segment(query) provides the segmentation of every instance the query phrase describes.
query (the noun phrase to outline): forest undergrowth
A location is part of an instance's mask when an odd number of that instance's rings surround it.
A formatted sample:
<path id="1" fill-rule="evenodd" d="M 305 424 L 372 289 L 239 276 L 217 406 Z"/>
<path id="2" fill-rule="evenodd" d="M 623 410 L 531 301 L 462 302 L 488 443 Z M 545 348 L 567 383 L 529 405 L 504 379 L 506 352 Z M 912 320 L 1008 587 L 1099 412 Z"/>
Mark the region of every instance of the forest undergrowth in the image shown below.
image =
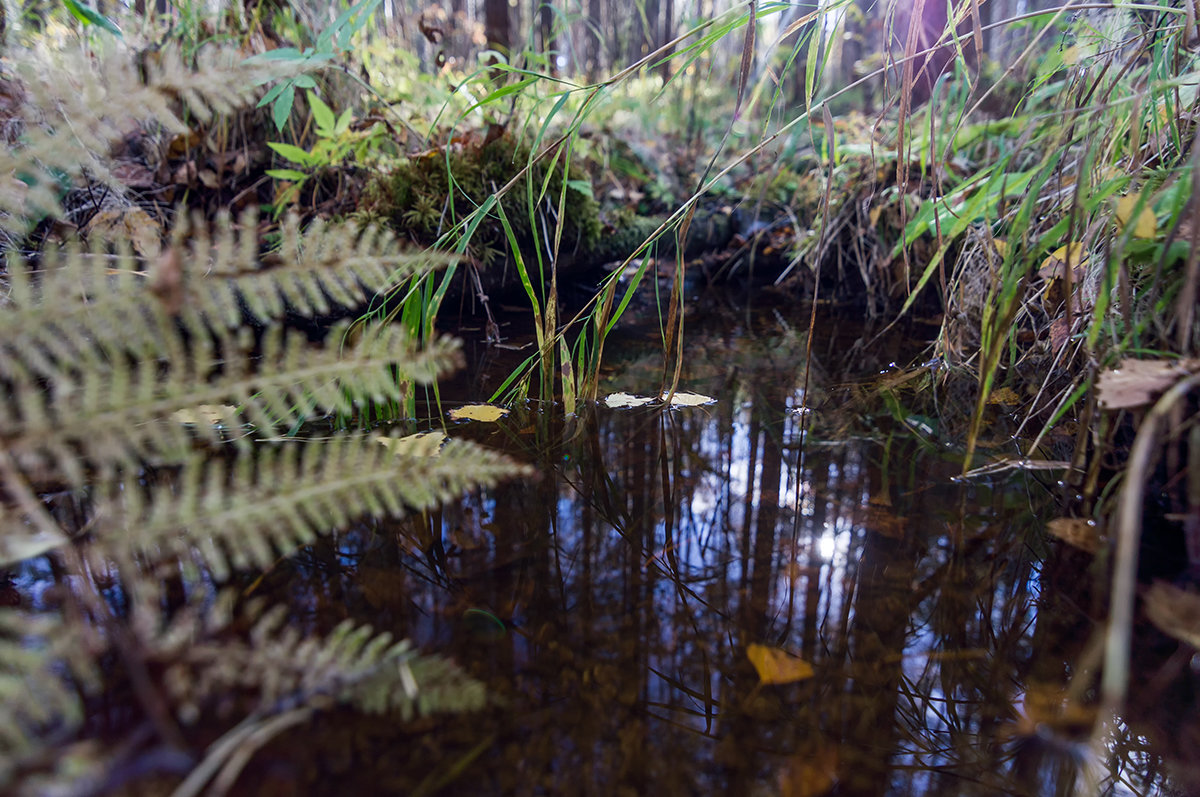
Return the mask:
<path id="1" fill-rule="evenodd" d="M 437 334 L 451 306 L 481 314 L 489 341 L 501 337 L 492 303 L 518 296 L 534 320 L 535 350 L 492 399 L 509 404 L 534 396 L 579 413 L 597 399 L 605 342 L 638 291 L 661 277 L 673 285 L 660 316 L 664 394 L 679 388 L 689 270 L 865 315 L 880 336 L 906 315 L 940 318 L 940 331 L 922 363 L 876 386 L 916 414 L 941 413 L 970 479 L 1017 467 L 1060 471 L 1063 509 L 1048 531 L 1101 556 L 1112 573 L 1110 621 L 1103 640 L 1102 717 L 1115 716 L 1127 684 L 1140 541 L 1145 534 L 1182 536 L 1189 552 L 1177 570 L 1200 567 L 1200 448 L 1196 128 L 1200 66 L 1194 5 L 1054 7 L 984 24 L 977 3 L 959 4 L 942 30 L 894 26 L 891 46 L 840 83 L 829 77 L 849 2 L 797 15 L 790 5 L 754 1 L 701 21 L 600 80 L 569 75 L 535 46 L 446 63 L 448 24 L 422 17 L 423 58 L 375 25 L 380 0 L 363 0 L 330 18 L 283 3 L 268 16 L 171 14 L 110 20 L 92 11 L 8 22 L 0 86 L 0 204 L 6 260 L 0 378 L 10 411 L 0 424 L 0 565 L 48 567 L 64 584 L 52 611 L 17 608 L 0 615 L 2 785 L 36 793 L 48 781 L 104 791 L 125 775 L 115 745 L 79 746 L 102 661 L 117 659 L 155 742 L 122 748 L 129 761 L 159 743 L 190 753 L 166 767 L 181 795 L 237 780 L 236 742 L 259 744 L 333 706 L 402 713 L 473 709 L 485 697 L 455 666 L 364 628 L 337 627 L 307 636 L 280 626 L 278 615 L 208 581 L 244 588 L 279 556 L 356 516 L 428 509 L 468 487 L 525 472 L 520 466 L 466 442 L 345 430 L 323 440 L 296 431 L 332 415 L 348 428 L 411 415 L 417 390 L 458 364 L 455 345 Z M 1199 597 L 1164 584 L 1147 594 L 1147 614 L 1169 635 L 1191 642 Z M 228 723 L 208 746 L 188 734 L 199 716 Z M 984 34 L 1014 33 L 1005 63 L 988 57 Z M 407 493 L 379 479 L 342 483 L 345 473 L 405 474 Z M 566 284 L 597 286 L 585 302 L 564 302 Z M 232 712 L 221 690 L 240 695 Z"/>

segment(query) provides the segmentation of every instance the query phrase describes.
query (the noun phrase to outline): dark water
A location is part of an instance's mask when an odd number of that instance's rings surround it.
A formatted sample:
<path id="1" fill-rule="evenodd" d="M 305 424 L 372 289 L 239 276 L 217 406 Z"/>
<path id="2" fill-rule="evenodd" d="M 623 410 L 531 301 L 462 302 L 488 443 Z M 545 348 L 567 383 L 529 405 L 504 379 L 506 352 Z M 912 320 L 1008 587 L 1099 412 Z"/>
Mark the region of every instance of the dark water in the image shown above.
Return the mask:
<path id="1" fill-rule="evenodd" d="M 505 450 L 536 467 L 537 476 L 475 493 L 443 511 L 398 522 L 371 522 L 346 531 L 277 569 L 263 588 L 288 593 L 300 623 L 319 631 L 349 617 L 412 639 L 424 650 L 448 654 L 487 685 L 497 704 L 481 714 L 425 720 L 415 727 L 355 718 L 266 752 L 259 777 L 308 784 L 302 790 L 443 794 L 733 795 L 1071 794 L 1091 726 L 1090 694 L 1065 691 L 1103 610 L 1090 585 L 1100 569 L 1090 558 L 1046 539 L 1043 522 L 1053 515 L 1054 475 L 1016 472 L 960 483 L 961 452 L 944 441 L 920 382 L 880 395 L 879 372 L 895 373 L 890 358 L 916 355 L 931 327 L 911 326 L 869 356 L 854 347 L 863 330 L 822 313 L 810 369 L 808 430 L 801 435 L 807 311 L 788 307 L 734 308 L 711 304 L 689 316 L 689 346 L 681 388 L 717 398 L 710 406 L 665 410 L 596 408 L 571 419 L 531 403 L 498 425 L 468 423 L 451 430 Z M 1111 793 L 1148 793 L 1163 786 L 1170 746 L 1153 716 L 1145 726 L 1122 725 L 1101 770 Z M 614 340 L 603 390 L 654 394 L 664 365 L 654 322 L 625 328 Z M 800 682 L 763 685 L 746 653 L 759 644 L 812 664 L 813 676 Z M 473 363 L 459 391 L 468 399 L 484 398 L 508 369 L 502 351 L 468 344 Z"/>
<path id="2" fill-rule="evenodd" d="M 252 591 L 289 605 L 294 626 L 325 632 L 347 617 L 413 640 L 421 650 L 448 655 L 486 684 L 493 702 L 484 712 L 416 720 L 323 713 L 315 726 L 285 734 L 261 750 L 238 784 L 254 794 L 917 795 L 1070 794 L 1090 731 L 1090 677 L 1072 682 L 1102 616 L 1103 564 L 1046 537 L 1043 524 L 1056 513 L 1054 473 L 1012 472 L 957 482 L 963 459 L 920 377 L 884 391 L 896 363 L 917 356 L 934 327 L 915 324 L 863 353 L 861 327 L 822 312 L 809 368 L 807 429 L 802 434 L 808 310 L 767 303 L 749 309 L 712 300 L 692 310 L 681 389 L 712 396 L 715 404 L 675 409 L 590 409 L 573 418 L 531 401 L 499 424 L 464 423 L 448 430 L 505 450 L 535 467 L 536 476 L 475 492 L 437 512 L 398 520 L 363 521 L 279 563 Z M 1100 770 L 1110 794 L 1166 793 L 1164 783 L 1188 784 L 1186 731 L 1191 703 L 1187 661 L 1169 678 L 1133 689 L 1142 706 L 1119 725 Z M 664 370 L 654 322 L 626 326 L 613 338 L 603 390 L 654 394 Z M 475 342 L 467 329 L 469 368 L 442 398 L 484 399 L 511 367 L 511 353 Z M 747 653 L 756 644 L 812 666 L 811 678 L 763 685 Z M 1146 645 L 1152 674 L 1166 660 Z M 996 417 L 994 438 L 1004 440 L 1005 418 Z"/>

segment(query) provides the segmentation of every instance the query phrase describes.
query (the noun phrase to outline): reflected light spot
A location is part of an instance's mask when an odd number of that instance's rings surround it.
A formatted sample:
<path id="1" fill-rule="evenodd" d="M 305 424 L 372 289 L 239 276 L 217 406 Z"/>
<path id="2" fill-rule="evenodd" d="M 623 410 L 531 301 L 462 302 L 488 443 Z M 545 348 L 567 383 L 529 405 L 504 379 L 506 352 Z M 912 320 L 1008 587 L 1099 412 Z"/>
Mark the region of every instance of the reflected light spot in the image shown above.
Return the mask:
<path id="1" fill-rule="evenodd" d="M 836 540 L 831 531 L 818 538 L 818 553 L 821 559 L 826 560 L 831 560 L 836 552 Z"/>

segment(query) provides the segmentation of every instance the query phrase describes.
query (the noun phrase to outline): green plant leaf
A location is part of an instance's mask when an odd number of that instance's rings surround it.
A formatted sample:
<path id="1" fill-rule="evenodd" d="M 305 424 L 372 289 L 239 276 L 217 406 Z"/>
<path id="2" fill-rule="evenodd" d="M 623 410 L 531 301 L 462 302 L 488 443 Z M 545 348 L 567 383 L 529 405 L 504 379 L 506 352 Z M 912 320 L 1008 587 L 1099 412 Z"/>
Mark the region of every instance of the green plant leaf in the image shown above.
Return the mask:
<path id="1" fill-rule="evenodd" d="M 246 59 L 244 63 L 250 64 L 277 61 L 297 61 L 306 59 L 308 55 L 311 51 L 307 50 L 303 52 L 293 47 L 281 47 L 257 54 Z"/>
<path id="2" fill-rule="evenodd" d="M 309 106 L 318 129 L 318 135 L 327 136 L 331 135 L 335 124 L 335 116 L 331 108 L 314 92 L 310 90 L 307 94 Z"/>
<path id="3" fill-rule="evenodd" d="M 74 17 L 85 25 L 96 25 L 120 39 L 124 38 L 120 29 L 114 22 L 90 7 L 74 0 L 63 0 L 65 7 Z"/>
<path id="4" fill-rule="evenodd" d="M 590 198 L 594 199 L 593 189 L 590 181 L 578 179 L 566 180 L 567 187 L 580 193 Z"/>
<path id="5" fill-rule="evenodd" d="M 277 130 L 282 131 L 290 115 L 294 101 L 295 91 L 295 86 L 293 82 L 288 82 L 274 103 L 272 117 Z"/>
<path id="6" fill-rule="evenodd" d="M 294 145 L 281 142 L 267 142 L 267 145 L 278 154 L 288 160 L 304 166 L 310 166 L 314 165 L 312 155 L 307 151 Z"/>
<path id="7" fill-rule="evenodd" d="M 306 173 L 290 169 L 272 169 L 265 172 L 267 175 L 277 179 L 301 182 L 308 179 L 309 175 Z"/>
<path id="8" fill-rule="evenodd" d="M 284 90 L 288 84 L 286 83 L 280 83 L 270 88 L 267 92 L 258 102 L 256 107 L 264 107 L 272 103 Z M 263 82 L 267 82 L 265 79 Z"/>

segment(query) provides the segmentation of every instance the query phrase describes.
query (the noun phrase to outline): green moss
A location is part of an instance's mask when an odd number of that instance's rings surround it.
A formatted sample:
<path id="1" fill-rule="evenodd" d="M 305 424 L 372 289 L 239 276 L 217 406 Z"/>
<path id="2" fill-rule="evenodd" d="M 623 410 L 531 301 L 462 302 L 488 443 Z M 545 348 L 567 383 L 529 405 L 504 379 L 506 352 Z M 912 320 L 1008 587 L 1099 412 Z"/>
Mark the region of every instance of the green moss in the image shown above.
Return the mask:
<path id="1" fill-rule="evenodd" d="M 487 144 L 451 144 L 448 152 L 443 149 L 408 159 L 388 174 L 379 177 L 365 194 L 366 202 L 399 232 L 423 244 L 433 244 L 510 180 L 529 161 L 530 148 L 507 135 Z M 541 160 L 530 169 L 526 179 L 508 192 L 500 201 L 523 254 L 532 254 L 536 241 L 529 211 L 528 190 L 532 188 L 539 216 L 537 223 L 537 236 L 553 235 L 559 197 L 563 184 L 563 168 L 559 161 L 543 194 L 542 190 L 548 164 Z M 598 208 L 590 193 L 569 183 L 566 193 L 561 252 L 590 251 L 600 239 Z M 479 258 L 485 253 L 509 252 L 509 245 L 498 217 L 494 212 L 477 227 L 467 251 Z M 583 169 L 572 163 L 571 179 L 583 179 Z"/>

